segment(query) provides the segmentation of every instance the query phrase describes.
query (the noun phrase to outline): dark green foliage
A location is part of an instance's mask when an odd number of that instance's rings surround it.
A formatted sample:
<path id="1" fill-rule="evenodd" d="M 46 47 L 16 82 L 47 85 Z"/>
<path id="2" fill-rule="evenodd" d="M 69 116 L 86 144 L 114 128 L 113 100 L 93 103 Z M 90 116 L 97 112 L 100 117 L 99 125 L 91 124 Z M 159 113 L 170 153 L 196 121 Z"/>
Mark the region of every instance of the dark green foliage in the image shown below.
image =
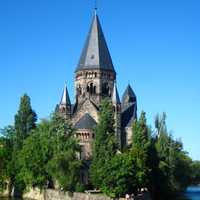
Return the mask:
<path id="1" fill-rule="evenodd" d="M 118 147 L 115 136 L 114 127 L 114 117 L 113 108 L 111 103 L 109 100 L 105 99 L 104 101 L 103 99 L 101 106 L 100 105 L 99 119 L 99 123 L 95 129 L 95 140 L 93 146 L 93 157 L 90 172 L 91 179 L 94 186 L 98 188 L 101 188 L 103 179 L 104 179 L 103 172 L 104 174 L 104 167 L 106 163 L 107 162 L 116 154 Z"/>
<path id="2" fill-rule="evenodd" d="M 42 121 L 38 126 L 26 140 L 20 153 L 18 158 L 19 160 L 21 170 L 20 171 L 19 177 L 26 185 L 26 187 L 36 186 L 42 189 L 49 186 L 52 182 L 56 183 L 58 180 L 59 187 L 69 191 L 75 191 L 76 185 L 79 181 L 79 172 L 81 165 L 81 161 L 77 159 L 77 154 L 80 149 L 78 144 L 74 136 L 74 131 L 70 125 L 66 123 L 64 119 L 58 115 L 54 115 L 50 121 Z"/>
<path id="3" fill-rule="evenodd" d="M 145 112 L 142 112 L 140 117 L 138 121 L 134 121 L 133 126 L 133 131 L 132 146 L 135 148 L 143 148 L 144 152 L 145 151 L 148 149 L 149 143 L 149 138 L 148 127 L 146 123 L 146 116 Z"/>
<path id="4" fill-rule="evenodd" d="M 95 129 L 95 139 L 93 145 L 93 154 L 92 163 L 90 169 L 90 175 L 91 181 L 94 187 L 99 189 L 104 193 L 112 197 L 124 196 L 125 193 L 137 193 L 138 190 L 145 187 L 149 189 L 153 200 L 164 200 L 173 199 L 173 194 L 182 191 L 191 183 L 200 184 L 200 161 L 193 162 L 184 150 L 181 141 L 175 140 L 167 130 L 166 121 L 166 113 L 161 116 L 157 116 L 155 122 L 156 136 L 151 135 L 153 131 L 147 125 L 145 113 L 143 111 L 138 121 L 134 121 L 133 126 L 133 132 L 132 145 L 123 152 L 118 151 L 119 147 L 116 140 L 114 122 L 114 113 L 112 104 L 108 99 L 104 99 L 100 107 L 99 118 L 99 122 Z M 8 187 L 11 191 L 15 186 L 15 191 L 21 192 L 31 187 L 38 187 L 41 189 L 48 187 L 58 187 L 68 191 L 84 191 L 84 186 L 80 181 L 80 173 L 83 168 L 83 163 L 78 158 L 80 151 L 80 147 L 75 137 L 75 133 L 71 124 L 66 122 L 57 112 L 48 120 L 43 120 L 36 126 L 36 113 L 31 109 L 30 98 L 25 94 L 21 99 L 19 109 L 15 117 L 15 125 L 7 127 L 1 130 L 0 135 L 0 192 Z"/>
<path id="5" fill-rule="evenodd" d="M 7 185 L 7 183 L 11 180 L 13 176 L 12 161 L 12 155 L 14 146 L 15 138 L 15 131 L 13 126 L 8 126 L 1 130 L 0 136 L 1 134 L 0 143 L 0 191 L 2 188 L 2 190 L 6 189 Z"/>
<path id="6" fill-rule="evenodd" d="M 136 173 L 136 169 L 134 168 L 135 164 L 135 160 L 133 156 L 129 153 L 125 153 L 121 154 L 116 155 L 108 161 L 107 161 L 102 170 L 102 175 L 101 175 L 103 179 L 100 187 L 102 192 L 112 197 L 121 197 L 128 193 L 130 194 L 135 192 L 137 189 L 136 176 L 135 178 Z"/>
<path id="7" fill-rule="evenodd" d="M 24 139 L 25 139 L 30 135 L 32 128 L 33 130 L 36 126 L 37 117 L 36 113 L 32 110 L 30 99 L 30 97 L 26 94 L 21 97 L 19 109 L 16 115 L 15 116 L 15 122 L 16 140 L 16 147 L 17 149 L 21 149 Z"/>
<path id="8" fill-rule="evenodd" d="M 76 189 L 80 189 L 81 186 L 80 181 L 80 171 L 82 164 L 82 162 L 78 159 L 78 155 L 80 152 L 80 146 L 78 145 L 78 141 L 74 138 L 75 134 L 74 130 L 70 124 L 66 123 L 64 119 L 58 115 L 56 113 L 53 117 L 51 130 L 54 135 L 54 138 L 56 142 L 56 146 L 55 147 L 53 156 L 51 160 L 49 161 L 48 166 L 48 170 L 54 180 L 57 180 L 61 188 L 62 188 L 66 191 L 76 191 Z"/>
<path id="9" fill-rule="evenodd" d="M 174 140 L 170 134 L 168 133 L 165 121 L 166 120 L 166 116 L 164 113 L 162 117 L 157 117 L 156 120 L 156 127 L 158 135 L 157 139 L 156 140 L 156 146 L 157 154 L 159 158 L 158 171 L 160 181 L 162 181 L 162 185 L 158 186 L 160 195 L 159 199 L 169 199 L 172 194 L 182 191 L 190 184 L 191 164 L 191 159 L 190 159 L 185 151 L 183 151 L 183 146 L 181 142 L 177 140 Z"/>
<path id="10" fill-rule="evenodd" d="M 191 179 L 191 183 L 194 184 L 200 184 L 200 161 L 193 161 L 192 165 L 191 166 L 191 171 L 192 169 L 191 176 L 192 174 Z"/>
<path id="11" fill-rule="evenodd" d="M 23 147 L 18 156 L 18 161 L 20 168 L 20 172 L 18 176 L 18 178 L 24 182 L 27 188 L 34 186 L 36 186 L 40 188 L 40 189 L 44 188 L 51 179 L 51 178 L 47 171 L 47 164 L 49 161 L 53 156 L 53 149 L 54 143 L 52 135 L 50 132 L 50 127 L 51 125 L 49 121 L 42 121 L 38 126 L 25 141 Z"/>
<path id="12" fill-rule="evenodd" d="M 144 112 L 142 112 L 140 117 L 138 121 L 134 121 L 133 126 L 133 139 L 131 153 L 135 160 L 136 166 L 136 177 L 137 185 L 138 189 L 145 188 L 143 187 L 148 187 L 149 179 L 149 172 L 150 170 L 148 164 L 148 160 L 150 148 L 150 140 L 149 131 L 148 127 L 146 123 L 146 117 Z"/>

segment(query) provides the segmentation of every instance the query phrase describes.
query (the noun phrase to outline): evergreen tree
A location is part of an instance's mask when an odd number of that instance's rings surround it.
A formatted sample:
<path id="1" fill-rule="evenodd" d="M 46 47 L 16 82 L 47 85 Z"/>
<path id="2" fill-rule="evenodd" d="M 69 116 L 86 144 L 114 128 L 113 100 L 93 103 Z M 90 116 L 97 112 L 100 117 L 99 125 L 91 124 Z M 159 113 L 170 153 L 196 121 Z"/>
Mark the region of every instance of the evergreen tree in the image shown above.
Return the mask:
<path id="1" fill-rule="evenodd" d="M 99 122 L 95 129 L 95 138 L 93 146 L 93 151 L 92 156 L 93 154 L 92 162 L 90 170 L 90 174 L 92 182 L 93 185 L 98 188 L 101 188 L 103 180 L 103 174 L 105 173 L 104 168 L 105 164 L 116 154 L 118 147 L 118 145 L 116 141 L 114 125 L 114 116 L 112 103 L 107 99 L 104 99 L 101 104 L 100 108 L 99 117 Z"/>
<path id="2" fill-rule="evenodd" d="M 149 131 L 148 127 L 146 123 L 146 119 L 145 112 L 142 112 L 140 117 L 138 121 L 134 121 L 132 130 L 133 134 L 132 143 L 132 147 L 131 152 L 133 157 L 134 157 L 136 165 L 136 175 L 137 185 L 138 189 L 145 188 L 143 187 L 148 187 L 149 181 L 149 172 L 148 159 L 150 147 L 150 140 Z"/>
<path id="3" fill-rule="evenodd" d="M 11 179 L 11 183 L 14 187 L 14 195 L 17 196 L 21 196 L 25 186 L 24 182 L 21 181 L 18 177 L 20 170 L 21 170 L 18 162 L 18 156 L 19 152 L 22 148 L 24 142 L 26 138 L 30 135 L 32 130 L 36 128 L 37 115 L 36 114 L 33 110 L 31 106 L 31 102 L 30 97 L 26 94 L 25 94 L 21 97 L 20 102 L 19 109 L 16 115 L 15 116 L 14 129 L 15 127 L 15 135 L 14 146 L 12 154 L 12 159 L 10 163 L 11 168 L 12 170 Z"/>
<path id="4" fill-rule="evenodd" d="M 22 147 L 22 144 L 25 138 L 26 139 L 28 137 L 32 129 L 34 129 L 36 126 L 37 116 L 35 112 L 33 110 L 31 106 L 31 104 L 30 97 L 26 94 L 25 94 L 21 97 L 20 102 L 19 109 L 16 115 L 15 116 L 15 122 L 16 140 L 16 148 L 19 149 Z"/>
<path id="5" fill-rule="evenodd" d="M 167 199 L 171 198 L 173 197 L 170 197 L 178 192 L 182 191 L 189 185 L 190 181 L 191 168 L 190 166 L 191 160 L 183 149 L 183 146 L 181 142 L 177 140 L 174 140 L 172 136 L 168 132 L 166 124 L 166 115 L 164 112 L 161 117 L 159 116 L 156 117 L 155 127 L 156 127 L 158 135 L 155 146 L 156 146 L 157 153 L 159 158 L 159 176 L 160 182 L 162 182 L 158 188 L 158 193 L 160 193 L 159 198 L 160 199 Z"/>

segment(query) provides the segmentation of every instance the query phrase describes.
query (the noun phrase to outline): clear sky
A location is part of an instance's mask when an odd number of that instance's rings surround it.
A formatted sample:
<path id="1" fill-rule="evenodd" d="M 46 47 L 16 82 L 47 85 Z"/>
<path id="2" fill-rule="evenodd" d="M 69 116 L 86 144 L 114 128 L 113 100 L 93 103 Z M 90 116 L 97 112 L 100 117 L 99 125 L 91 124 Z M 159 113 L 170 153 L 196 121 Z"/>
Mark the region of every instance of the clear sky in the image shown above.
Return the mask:
<path id="1" fill-rule="evenodd" d="M 166 112 L 168 128 L 173 131 L 174 137 L 182 138 L 185 148 L 194 159 L 200 159 L 200 133 L 199 129 L 200 121 L 200 0 L 99 0 L 98 12 L 117 74 L 117 82 L 120 96 L 129 82 L 137 95 L 139 112 L 146 111 L 149 124 L 153 124 L 154 117 L 158 113 Z M 14 115 L 17 111 L 20 97 L 25 91 L 31 98 L 33 107 L 40 119 L 48 116 L 54 109 L 55 105 L 59 102 L 65 81 L 66 81 L 72 102 L 74 95 L 73 81 L 75 68 L 78 62 L 81 51 L 86 38 L 93 13 L 94 0 L 0 0 L 0 128 L 13 123 Z"/>

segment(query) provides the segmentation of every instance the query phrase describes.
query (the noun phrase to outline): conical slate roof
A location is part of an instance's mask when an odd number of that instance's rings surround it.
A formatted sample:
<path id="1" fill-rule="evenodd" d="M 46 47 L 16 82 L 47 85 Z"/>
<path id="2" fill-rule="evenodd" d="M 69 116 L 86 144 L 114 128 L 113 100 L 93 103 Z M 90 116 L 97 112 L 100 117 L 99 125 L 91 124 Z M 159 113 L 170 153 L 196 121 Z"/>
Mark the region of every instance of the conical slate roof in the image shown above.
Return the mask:
<path id="1" fill-rule="evenodd" d="M 120 104 L 120 100 L 117 88 L 116 83 L 114 83 L 114 85 L 112 97 L 112 103 L 115 104 Z"/>
<path id="2" fill-rule="evenodd" d="M 75 128 L 78 129 L 90 129 L 94 128 L 97 124 L 95 120 L 87 113 L 75 124 Z"/>
<path id="3" fill-rule="evenodd" d="M 113 65 L 112 61 L 106 42 L 100 23 L 99 19 L 96 13 L 95 12 L 88 36 L 79 61 L 76 71 L 88 69 L 99 69 L 106 70 L 115 71 Z"/>
<path id="4" fill-rule="evenodd" d="M 71 104 L 68 92 L 66 84 L 66 82 L 64 86 L 63 92 L 60 103 L 62 105 L 71 105 Z"/>

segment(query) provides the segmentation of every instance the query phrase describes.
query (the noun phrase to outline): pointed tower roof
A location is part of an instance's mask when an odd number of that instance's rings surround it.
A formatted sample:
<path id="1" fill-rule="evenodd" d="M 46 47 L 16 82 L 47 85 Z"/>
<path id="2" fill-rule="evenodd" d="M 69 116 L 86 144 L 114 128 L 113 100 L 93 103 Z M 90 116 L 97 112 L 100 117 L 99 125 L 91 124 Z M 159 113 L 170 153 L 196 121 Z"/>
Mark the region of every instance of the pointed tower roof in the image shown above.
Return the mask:
<path id="1" fill-rule="evenodd" d="M 112 100 L 113 104 L 120 104 L 120 100 L 117 88 L 116 83 L 115 81 L 114 85 L 112 97 Z"/>
<path id="2" fill-rule="evenodd" d="M 65 83 L 63 92 L 60 103 L 62 105 L 71 105 L 71 104 L 68 92 L 66 83 Z"/>
<path id="3" fill-rule="evenodd" d="M 130 85 L 129 83 L 122 97 L 122 101 L 123 107 L 126 107 L 126 104 L 132 103 L 136 102 L 136 96 L 133 90 Z"/>
<path id="4" fill-rule="evenodd" d="M 105 70 L 114 71 L 115 72 L 111 57 L 108 49 L 104 35 L 101 26 L 99 19 L 95 10 L 95 12 L 90 29 L 89 33 L 88 34 L 87 39 L 80 58 L 76 71 L 87 69 L 101 69 Z"/>

